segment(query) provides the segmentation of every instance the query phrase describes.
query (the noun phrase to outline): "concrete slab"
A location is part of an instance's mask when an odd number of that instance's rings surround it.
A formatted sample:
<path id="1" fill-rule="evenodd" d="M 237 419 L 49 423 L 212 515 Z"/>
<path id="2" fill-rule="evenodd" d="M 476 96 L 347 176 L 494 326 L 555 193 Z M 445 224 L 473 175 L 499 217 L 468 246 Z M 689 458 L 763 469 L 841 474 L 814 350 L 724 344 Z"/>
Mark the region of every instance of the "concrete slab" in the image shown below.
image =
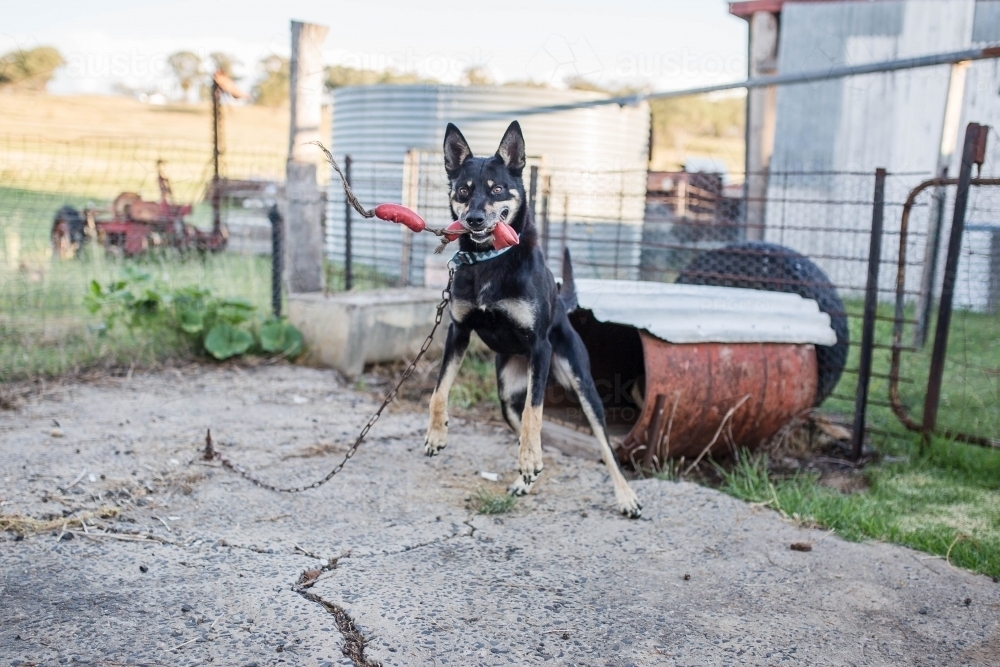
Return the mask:
<path id="1" fill-rule="evenodd" d="M 365 364 L 390 361 L 415 356 L 433 326 L 437 305 L 441 299 L 441 290 L 418 288 L 401 288 L 327 294 L 319 293 L 291 294 L 288 300 L 289 320 L 302 331 L 305 340 L 316 360 L 352 378 L 361 374 Z M 444 329 L 434 341 L 438 348 L 443 347 Z"/>
<path id="2" fill-rule="evenodd" d="M 1000 584 L 950 567 L 941 559 L 883 543 L 849 543 L 828 532 L 801 528 L 767 508 L 753 507 L 707 488 L 652 479 L 633 482 L 644 504 L 644 519 L 632 522 L 616 515 L 608 475 L 598 462 L 546 451 L 542 481 L 506 515 L 480 516 L 465 501 L 479 487 L 500 493 L 516 473 L 516 438 L 504 426 L 452 418 L 449 448 L 431 460 L 421 454 L 425 414 L 398 407 L 386 414 L 341 475 L 317 490 L 292 496 L 269 493 L 197 457 L 208 426 L 222 452 L 271 481 L 293 483 L 319 478 L 336 463 L 377 402 L 349 390 L 336 372 L 288 367 L 207 369 L 198 367 L 50 390 L 17 412 L 0 414 L 0 513 L 66 520 L 108 504 L 121 510 L 119 519 L 91 519 L 86 535 L 81 526 L 26 536 L 0 533 L 0 655 L 8 664 L 322 665 L 494 665 L 543 663 L 573 665 L 847 665 L 990 665 L 1000 653 Z M 790 542 L 811 542 L 809 554 L 789 550 Z M 482 471 L 500 473 L 498 483 L 482 478 Z"/>

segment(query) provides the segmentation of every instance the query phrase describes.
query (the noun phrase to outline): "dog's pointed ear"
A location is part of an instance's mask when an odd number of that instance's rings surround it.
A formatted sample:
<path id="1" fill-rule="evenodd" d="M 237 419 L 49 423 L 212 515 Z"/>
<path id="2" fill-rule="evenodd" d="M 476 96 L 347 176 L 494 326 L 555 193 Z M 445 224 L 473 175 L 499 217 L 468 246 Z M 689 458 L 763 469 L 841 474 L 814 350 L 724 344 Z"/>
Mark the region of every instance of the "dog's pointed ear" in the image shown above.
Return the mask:
<path id="1" fill-rule="evenodd" d="M 446 172 L 450 180 L 456 178 L 462 166 L 466 160 L 472 156 L 472 152 L 466 140 L 459 129 L 454 124 L 448 123 L 444 140 L 444 159 Z"/>
<path id="2" fill-rule="evenodd" d="M 515 120 L 508 127 L 500 143 L 496 155 L 501 158 L 509 171 L 516 177 L 520 177 L 526 163 L 525 148 L 525 141 L 519 123 Z"/>

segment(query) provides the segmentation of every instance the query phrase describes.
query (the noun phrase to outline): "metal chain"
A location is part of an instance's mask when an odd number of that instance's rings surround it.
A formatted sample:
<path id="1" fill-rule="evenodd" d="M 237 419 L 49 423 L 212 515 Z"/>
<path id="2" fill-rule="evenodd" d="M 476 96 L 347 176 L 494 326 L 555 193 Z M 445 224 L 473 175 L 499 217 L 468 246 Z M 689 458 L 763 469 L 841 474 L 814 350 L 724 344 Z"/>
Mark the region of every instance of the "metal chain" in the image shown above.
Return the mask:
<path id="1" fill-rule="evenodd" d="M 307 485 L 292 487 L 280 487 L 257 478 L 248 471 L 227 459 L 214 449 L 210 432 L 207 434 L 203 457 L 205 461 L 217 460 L 224 467 L 238 474 L 255 485 L 270 491 L 285 493 L 297 493 L 317 488 L 328 482 L 343 469 L 346 464 L 354 455 L 371 429 L 391 402 L 395 399 L 401 387 L 412 374 L 420 360 L 428 350 L 435 334 L 443 319 L 444 311 L 451 299 L 451 290 L 456 267 L 449 266 L 449 275 L 447 285 L 442 292 L 442 297 L 436 309 L 436 314 L 433 327 L 417 354 L 403 373 L 398 383 L 385 397 L 381 405 L 369 420 L 345 455 L 342 461 L 337 465 L 324 477 Z"/>

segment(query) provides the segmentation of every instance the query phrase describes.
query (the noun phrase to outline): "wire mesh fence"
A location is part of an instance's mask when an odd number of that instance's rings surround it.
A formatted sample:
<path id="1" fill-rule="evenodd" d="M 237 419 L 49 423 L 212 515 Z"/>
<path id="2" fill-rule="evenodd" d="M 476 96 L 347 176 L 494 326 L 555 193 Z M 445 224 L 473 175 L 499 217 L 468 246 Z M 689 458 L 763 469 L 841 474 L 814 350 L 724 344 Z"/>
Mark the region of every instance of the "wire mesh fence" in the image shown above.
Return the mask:
<path id="1" fill-rule="evenodd" d="M 559 276 L 564 247 L 571 251 L 575 274 L 580 277 L 719 285 L 792 292 L 815 299 L 830 316 L 838 344 L 818 350 L 820 386 L 817 404 L 848 419 L 854 414 L 876 183 L 875 172 L 772 172 L 767 175 L 766 197 L 759 202 L 745 199 L 739 176 L 729 179 L 717 174 L 567 170 L 547 168 L 539 158 L 524 173 L 543 251 L 553 272 Z M 924 191 L 912 202 L 909 228 L 901 235 L 901 217 L 910 191 L 931 174 L 889 173 L 884 183 L 883 233 L 877 274 L 870 385 L 870 431 L 899 433 L 902 429 L 889 393 L 892 388 L 899 403 L 917 406 L 926 394 L 929 357 L 926 340 L 916 340 L 916 329 L 931 330 L 941 282 L 940 261 L 935 268 L 927 237 L 934 232 L 939 254 L 945 252 L 955 188 Z M 997 199 L 983 188 L 973 198 L 961 257 L 953 334 L 945 380 L 943 428 L 972 423 L 989 437 L 996 437 L 998 425 L 997 371 L 992 351 L 997 335 L 995 314 L 1000 295 L 1000 220 L 996 219 Z M 351 252 L 355 286 L 438 285 L 451 252 L 434 256 L 437 240 L 393 226 L 353 219 Z M 436 227 L 452 222 L 440 153 L 412 152 L 399 163 L 352 163 L 352 184 L 364 201 L 403 201 Z M 327 250 L 334 271 L 331 289 L 344 287 L 341 268 L 346 260 L 344 202 L 334 195 L 328 203 Z M 891 388 L 897 276 L 901 275 L 902 325 L 907 331 L 906 359 Z M 747 227 L 747 219 L 762 220 L 757 227 Z M 754 216 L 747 216 L 747 207 L 759 207 Z M 944 221 L 935 234 L 933 221 Z"/>
<path id="2" fill-rule="evenodd" d="M 561 268 L 562 247 L 569 247 L 579 276 L 614 279 L 637 279 L 645 205 L 645 170 L 593 170 L 545 169 L 541 158 L 529 158 L 523 177 L 549 264 L 557 275 Z M 350 254 L 354 286 L 439 285 L 446 272 L 445 265 L 453 250 L 436 255 L 437 239 L 428 235 L 416 235 L 399 227 L 361 219 L 347 208 L 338 183 L 329 190 L 326 218 L 327 255 L 331 261 L 328 283 L 331 289 L 345 289 L 344 267 Z M 411 151 L 399 162 L 350 161 L 350 156 L 336 156 L 350 165 L 352 189 L 362 202 L 400 202 L 419 212 L 429 225 L 442 228 L 452 222 L 442 154 L 431 151 Z"/>
<path id="3" fill-rule="evenodd" d="M 231 150 L 224 155 L 220 205 L 229 240 L 225 253 L 183 252 L 154 240 L 134 257 L 113 242 L 83 233 L 53 243 L 53 225 L 64 206 L 78 213 L 78 226 L 114 213 L 110 206 L 122 192 L 134 192 L 144 201 L 192 206 L 182 219 L 205 232 L 211 228 L 211 146 L 193 143 L 96 138 L 67 142 L 0 136 L 0 378 L 65 371 L 104 358 L 135 358 L 147 343 L 111 336 L 87 310 L 83 298 L 91 281 L 112 281 L 126 265 L 136 265 L 169 285 L 202 285 L 223 296 L 244 297 L 264 312 L 270 301 L 271 204 L 282 197 L 283 155 Z M 555 275 L 560 274 L 563 249 L 570 249 L 577 277 L 713 284 L 795 292 L 816 300 L 830 315 L 839 343 L 819 352 L 822 408 L 848 416 L 853 415 L 876 178 L 867 172 L 771 172 L 763 201 L 746 201 L 739 180 L 714 174 L 549 168 L 543 158 L 531 158 L 524 175 L 543 250 Z M 953 184 L 923 189 L 906 202 L 913 189 L 930 174 L 889 174 L 885 181 L 884 228 L 878 275 L 870 398 L 872 430 L 899 430 L 899 419 L 920 423 L 930 364 L 930 352 L 956 191 Z M 940 429 L 1000 439 L 1000 362 L 997 312 L 1000 301 L 1000 186 L 978 185 L 972 189 L 958 267 L 951 334 L 942 386 Z M 352 215 L 333 188 L 326 209 L 327 289 L 440 285 L 449 253 L 436 255 L 437 239 Z M 366 204 L 397 201 L 416 209 L 434 227 L 452 221 L 440 153 L 413 150 L 396 162 L 350 162 L 354 190 Z M 995 165 L 986 162 L 981 177 L 996 174 Z M 160 171 L 168 179 L 169 193 L 162 193 Z M 898 337 L 896 370 L 893 366 L 894 334 Z M 907 229 L 901 230 L 904 208 L 909 208 Z M 747 219 L 763 221 L 747 228 Z"/>
<path id="4" fill-rule="evenodd" d="M 151 142 L 147 140 L 86 138 L 74 141 L 54 141 L 38 137 L 0 137 L 0 380 L 63 372 L 101 360 L 133 361 L 144 356 L 154 359 L 167 351 L 150 349 L 149 342 L 104 329 L 103 324 L 86 307 L 84 299 L 92 280 L 104 284 L 118 278 L 126 265 L 151 273 L 162 286 L 205 286 L 221 296 L 241 297 L 264 309 L 269 301 L 269 243 L 259 241 L 271 237 L 264 204 L 276 195 L 283 172 L 283 156 L 234 151 L 224 155 L 224 173 L 240 181 L 225 181 L 221 201 L 223 221 L 230 232 L 228 251 L 219 254 L 177 250 L 162 229 L 145 234 L 137 254 L 111 231 L 101 237 L 102 223 L 121 215 L 111 205 L 124 191 L 137 194 L 129 203 L 138 217 L 139 199 L 151 203 L 157 212 L 161 203 L 160 170 L 170 191 L 162 199 L 174 214 L 187 203 L 192 209 L 180 218 L 207 234 L 212 225 L 211 184 L 212 145 L 189 142 Z M 63 211 L 65 237 L 52 239 L 59 212 Z"/>

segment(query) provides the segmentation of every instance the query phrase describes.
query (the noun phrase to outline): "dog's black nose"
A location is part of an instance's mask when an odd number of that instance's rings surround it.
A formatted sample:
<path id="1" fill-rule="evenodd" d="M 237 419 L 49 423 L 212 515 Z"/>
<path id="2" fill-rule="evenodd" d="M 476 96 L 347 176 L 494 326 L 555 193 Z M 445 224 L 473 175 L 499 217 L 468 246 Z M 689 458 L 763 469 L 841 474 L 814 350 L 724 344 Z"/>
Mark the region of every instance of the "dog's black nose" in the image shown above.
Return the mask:
<path id="1" fill-rule="evenodd" d="M 470 229 L 475 231 L 484 228 L 486 219 L 483 212 L 470 211 L 466 216 L 465 220 Z"/>

